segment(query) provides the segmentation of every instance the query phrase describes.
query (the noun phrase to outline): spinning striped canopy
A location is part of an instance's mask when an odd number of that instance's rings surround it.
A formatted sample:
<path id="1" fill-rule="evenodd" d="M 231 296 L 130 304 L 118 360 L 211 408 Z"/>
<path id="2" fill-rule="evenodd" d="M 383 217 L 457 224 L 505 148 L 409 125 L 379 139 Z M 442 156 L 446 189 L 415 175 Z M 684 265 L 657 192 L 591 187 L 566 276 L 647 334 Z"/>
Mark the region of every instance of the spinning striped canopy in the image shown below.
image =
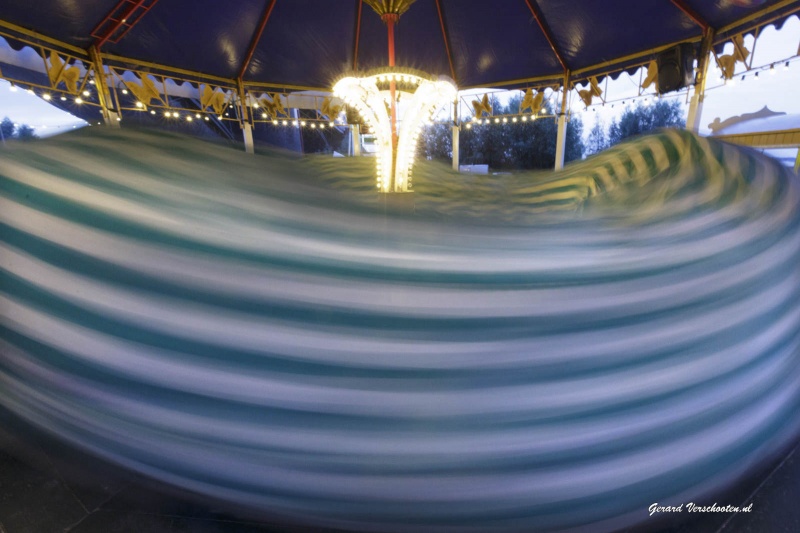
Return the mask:
<path id="1" fill-rule="evenodd" d="M 380 531 L 608 531 L 649 519 L 648 506 L 706 502 L 795 442 L 800 428 L 800 189 L 795 175 L 769 158 L 677 130 L 632 141 L 554 174 L 468 179 L 425 161 L 418 172 L 417 215 L 385 213 L 375 203 L 367 159 L 292 158 L 277 154 L 245 158 L 236 150 L 170 134 L 89 128 L 0 153 L 0 403 L 20 416 L 85 450 L 160 480 L 301 523 Z"/>

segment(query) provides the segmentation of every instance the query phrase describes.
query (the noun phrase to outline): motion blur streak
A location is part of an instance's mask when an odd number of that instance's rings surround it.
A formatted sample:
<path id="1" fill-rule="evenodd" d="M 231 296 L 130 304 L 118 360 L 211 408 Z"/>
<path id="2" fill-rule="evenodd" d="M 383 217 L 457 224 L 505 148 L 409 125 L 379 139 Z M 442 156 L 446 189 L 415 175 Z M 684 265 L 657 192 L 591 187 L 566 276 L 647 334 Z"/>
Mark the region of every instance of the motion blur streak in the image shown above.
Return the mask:
<path id="1" fill-rule="evenodd" d="M 679 131 L 667 131 L 624 144 L 560 172 L 493 177 L 463 176 L 422 160 L 416 171 L 416 214 L 387 211 L 375 203 L 370 159 L 295 158 L 278 151 L 251 157 L 229 148 L 161 132 L 86 131 L 0 150 L 0 384 L 2 405 L 51 433 L 104 458 L 158 479 L 299 522 L 368 530 L 480 531 L 609 530 L 648 519 L 648 505 L 701 501 L 761 467 L 800 435 L 800 215 L 797 177 L 766 157 Z"/>

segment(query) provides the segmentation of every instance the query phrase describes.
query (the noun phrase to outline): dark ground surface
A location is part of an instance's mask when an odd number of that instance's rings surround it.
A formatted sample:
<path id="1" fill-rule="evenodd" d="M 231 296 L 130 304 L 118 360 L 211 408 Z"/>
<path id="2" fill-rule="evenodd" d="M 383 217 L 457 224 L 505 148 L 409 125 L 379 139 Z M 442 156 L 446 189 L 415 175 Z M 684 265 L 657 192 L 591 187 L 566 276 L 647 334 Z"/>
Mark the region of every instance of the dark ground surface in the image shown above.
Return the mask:
<path id="1" fill-rule="evenodd" d="M 246 518 L 247 514 L 180 490 L 168 487 L 102 462 L 64 445 L 32 429 L 0 407 L 0 533 L 216 533 L 335 532 L 316 528 L 291 526 L 272 520 Z M 771 465 L 736 486 L 716 500 L 719 504 L 745 506 L 753 504 L 751 513 L 683 513 L 670 517 L 670 523 L 652 521 L 625 533 L 741 533 L 800 533 L 800 444 L 796 444 Z"/>

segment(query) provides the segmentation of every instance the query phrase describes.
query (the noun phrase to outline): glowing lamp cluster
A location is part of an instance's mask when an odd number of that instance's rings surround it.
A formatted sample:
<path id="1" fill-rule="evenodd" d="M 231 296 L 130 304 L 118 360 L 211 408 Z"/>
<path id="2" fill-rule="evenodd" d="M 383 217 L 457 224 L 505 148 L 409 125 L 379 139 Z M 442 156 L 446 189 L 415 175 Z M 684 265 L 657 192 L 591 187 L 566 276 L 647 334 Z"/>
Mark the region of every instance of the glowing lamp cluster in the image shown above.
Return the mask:
<path id="1" fill-rule="evenodd" d="M 360 77 L 346 77 L 339 80 L 333 88 L 334 95 L 340 98 L 353 108 L 376 136 L 377 158 L 376 186 L 382 192 L 408 192 L 411 187 L 411 173 L 420 131 L 435 110 L 456 99 L 458 89 L 450 79 L 442 76 L 434 79 L 418 73 L 387 71 L 369 72 Z M 389 109 L 392 102 L 392 93 L 396 94 L 395 101 L 399 111 L 397 132 L 393 132 Z"/>

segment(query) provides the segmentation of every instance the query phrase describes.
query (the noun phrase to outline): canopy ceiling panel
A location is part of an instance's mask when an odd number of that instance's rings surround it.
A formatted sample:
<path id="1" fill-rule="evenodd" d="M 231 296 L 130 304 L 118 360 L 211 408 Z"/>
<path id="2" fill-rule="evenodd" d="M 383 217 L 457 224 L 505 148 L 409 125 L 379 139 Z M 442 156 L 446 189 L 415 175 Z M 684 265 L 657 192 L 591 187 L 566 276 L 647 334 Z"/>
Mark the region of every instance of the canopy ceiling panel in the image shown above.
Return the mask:
<path id="1" fill-rule="evenodd" d="M 353 69 L 354 34 L 356 25 L 356 2 L 339 2 L 340 6 L 335 9 L 330 9 L 330 3 L 317 0 L 299 0 L 290 2 L 276 0 L 244 77 L 248 80 L 320 87 L 327 87 L 344 72 Z M 261 2 L 259 17 L 264 10 L 269 8 L 270 1 Z"/>
<path id="2" fill-rule="evenodd" d="M 236 78 L 240 63 L 248 48 L 251 36 L 255 31 L 261 14 L 262 0 L 227 2 L 211 0 L 194 0 L 190 2 L 164 0 L 156 3 L 117 44 L 109 42 L 102 49 L 112 54 L 181 68 L 228 78 Z M 116 0 L 111 0 L 109 10 L 115 5 Z"/>
<path id="3" fill-rule="evenodd" d="M 560 64 L 525 2 L 509 2 L 501 8 L 497 4 L 490 6 L 481 1 L 461 2 L 443 2 L 456 72 L 458 77 L 457 82 L 460 86 L 476 86 L 496 81 L 530 76 L 534 73 L 563 74 Z M 490 41 L 484 38 L 487 31 L 497 31 L 509 35 L 514 35 L 514 39 L 499 39 Z M 492 29 L 487 28 L 487 21 L 492 20 Z M 475 16 L 481 12 L 485 16 Z"/>
<path id="4" fill-rule="evenodd" d="M 625 0 L 606 0 L 594 2 L 561 1 L 540 2 L 542 14 L 552 29 L 557 48 L 563 55 L 566 65 L 571 70 L 583 69 L 627 55 L 634 51 L 658 47 L 700 36 L 702 31 L 692 20 L 669 1 L 659 0 L 647 0 L 636 2 Z"/>
<path id="5" fill-rule="evenodd" d="M 460 87 L 525 85 L 528 80 L 561 79 L 566 67 L 578 80 L 588 75 L 616 72 L 645 63 L 661 48 L 680 41 L 700 42 L 706 24 L 717 32 L 717 45 L 736 33 L 751 31 L 760 24 L 777 23 L 800 10 L 800 0 L 509 0 L 416 0 L 401 16 L 396 26 L 396 65 L 454 77 Z M 122 57 L 229 79 L 237 78 L 240 71 L 244 82 L 327 89 L 342 75 L 355 67 L 365 69 L 388 65 L 387 29 L 377 14 L 362 0 L 273 0 L 239 0 L 230 3 L 213 0 L 144 0 L 144 6 L 151 6 L 121 39 L 104 41 L 101 50 L 109 63 L 124 61 Z M 138 0 L 6 0 L 0 4 L 0 25 L 8 32 L 34 32 L 84 50 L 99 40 L 91 32 L 121 4 L 123 10 L 138 4 Z"/>
<path id="6" fill-rule="evenodd" d="M 421 70 L 434 74 L 451 76 L 447 53 L 435 2 L 431 0 L 417 0 L 406 13 L 401 16 L 395 30 L 396 58 L 397 65 Z M 387 29 L 375 12 L 365 4 L 363 9 L 361 34 L 359 41 L 359 62 L 360 68 L 368 69 L 387 65 L 388 49 Z"/>
<path id="7" fill-rule="evenodd" d="M 82 48 L 88 48 L 95 39 L 90 34 L 98 22 L 102 20 L 115 4 L 115 0 L 38 0 L 34 1 L 18 0 L 4 0 L 0 5 L 0 19 L 23 27 L 75 46 Z"/>

